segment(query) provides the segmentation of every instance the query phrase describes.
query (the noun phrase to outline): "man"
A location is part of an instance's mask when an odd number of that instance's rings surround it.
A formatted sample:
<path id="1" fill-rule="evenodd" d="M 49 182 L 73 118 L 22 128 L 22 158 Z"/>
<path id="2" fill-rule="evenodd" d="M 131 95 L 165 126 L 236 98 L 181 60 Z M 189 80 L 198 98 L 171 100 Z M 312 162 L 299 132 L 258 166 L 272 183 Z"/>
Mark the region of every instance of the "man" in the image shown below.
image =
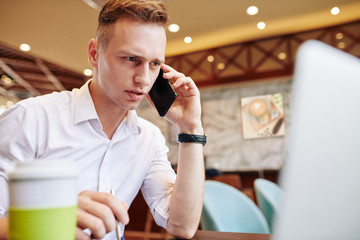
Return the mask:
<path id="1" fill-rule="evenodd" d="M 147 94 L 151 88 L 161 68 L 165 71 L 164 77 L 170 80 L 178 95 L 176 100 L 165 117 L 168 121 L 175 125 L 179 133 L 195 135 L 201 139 L 204 133 L 201 122 L 201 108 L 199 91 L 191 78 L 185 76 L 164 63 L 165 59 L 166 36 L 164 27 L 167 21 L 167 13 L 164 5 L 161 1 L 133 0 L 112 0 L 106 3 L 99 16 L 99 22 L 96 39 L 90 40 L 88 48 L 89 62 L 93 69 L 94 77 L 79 89 L 46 95 L 22 101 L 11 108 L 0 116 L 0 214 L 5 215 L 8 205 L 8 194 L 5 171 L 11 170 L 16 161 L 29 161 L 39 159 L 73 159 L 80 171 L 76 239 L 115 239 L 115 215 L 122 224 L 129 223 L 128 208 L 140 188 L 158 225 L 164 227 L 171 235 L 182 238 L 191 238 L 197 229 L 201 213 L 203 198 L 204 169 L 203 160 L 203 143 L 190 140 L 179 143 L 178 170 L 176 177 L 167 159 L 167 150 L 164 138 L 157 127 L 136 115 L 135 109 L 145 97 L 151 102 Z M 4 216 L 0 221 L 0 229 L 6 229 L 7 220 Z M 110 194 L 111 189 L 115 189 L 116 197 Z"/>

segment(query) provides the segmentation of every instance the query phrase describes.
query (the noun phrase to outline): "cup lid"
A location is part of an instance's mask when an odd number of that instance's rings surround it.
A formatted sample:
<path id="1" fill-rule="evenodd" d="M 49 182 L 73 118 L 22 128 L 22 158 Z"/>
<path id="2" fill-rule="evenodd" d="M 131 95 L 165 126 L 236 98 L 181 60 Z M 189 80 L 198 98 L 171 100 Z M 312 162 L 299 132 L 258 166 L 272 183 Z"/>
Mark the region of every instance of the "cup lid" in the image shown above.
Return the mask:
<path id="1" fill-rule="evenodd" d="M 32 161 L 21 162 L 17 163 L 13 171 L 9 172 L 8 177 L 9 181 L 14 180 L 39 179 L 64 178 L 75 178 L 79 175 L 75 165 L 72 161 L 64 160 L 34 160 Z"/>

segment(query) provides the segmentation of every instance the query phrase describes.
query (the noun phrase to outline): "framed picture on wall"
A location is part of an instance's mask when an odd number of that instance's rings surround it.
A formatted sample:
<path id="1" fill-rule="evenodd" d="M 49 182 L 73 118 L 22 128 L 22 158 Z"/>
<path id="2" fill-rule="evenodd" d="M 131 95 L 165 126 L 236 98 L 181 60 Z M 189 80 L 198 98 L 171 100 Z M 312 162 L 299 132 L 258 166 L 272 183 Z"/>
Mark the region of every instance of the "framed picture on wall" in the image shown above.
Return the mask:
<path id="1" fill-rule="evenodd" d="M 242 122 L 244 139 L 263 138 L 279 136 L 284 136 L 285 134 L 284 110 L 283 103 L 283 97 L 281 93 L 274 94 L 264 95 L 251 97 L 241 98 Z"/>

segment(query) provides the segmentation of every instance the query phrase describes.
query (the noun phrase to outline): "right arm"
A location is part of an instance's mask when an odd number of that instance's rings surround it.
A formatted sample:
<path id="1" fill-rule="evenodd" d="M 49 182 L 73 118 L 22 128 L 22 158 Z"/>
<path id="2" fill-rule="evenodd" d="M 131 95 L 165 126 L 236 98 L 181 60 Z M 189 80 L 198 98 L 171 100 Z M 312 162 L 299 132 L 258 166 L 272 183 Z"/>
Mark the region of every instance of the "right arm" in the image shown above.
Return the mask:
<path id="1" fill-rule="evenodd" d="M 8 239 L 8 220 L 7 213 L 9 205 L 9 196 L 8 183 L 6 173 L 11 170 L 15 164 L 16 159 L 24 159 L 24 154 L 30 153 L 24 148 L 27 148 L 23 145 L 29 140 L 27 135 L 21 132 L 23 127 L 29 127 L 24 125 L 26 121 L 23 121 L 25 117 L 24 109 L 20 106 L 16 105 L 0 115 L 0 147 L 1 145 L 0 152 L 0 240 Z"/>
<path id="2" fill-rule="evenodd" d="M 8 219 L 5 215 L 9 206 L 9 197 L 8 184 L 6 176 L 6 172 L 11 171 L 17 161 L 27 160 L 36 158 L 36 143 L 38 142 L 35 138 L 35 133 L 37 124 L 34 118 L 36 115 L 31 108 L 26 110 L 21 106 L 17 104 L 0 115 L 0 182 L 0 240 L 8 238 Z M 128 220 L 127 209 L 128 207 L 110 194 L 96 192 L 84 191 L 78 195 L 78 206 L 77 217 L 78 221 L 77 234 L 77 239 L 90 239 L 90 237 L 81 230 L 88 228 L 91 230 L 93 236 L 97 238 L 101 238 L 107 233 L 115 229 L 115 222 L 114 213 L 122 223 L 127 224 Z"/>

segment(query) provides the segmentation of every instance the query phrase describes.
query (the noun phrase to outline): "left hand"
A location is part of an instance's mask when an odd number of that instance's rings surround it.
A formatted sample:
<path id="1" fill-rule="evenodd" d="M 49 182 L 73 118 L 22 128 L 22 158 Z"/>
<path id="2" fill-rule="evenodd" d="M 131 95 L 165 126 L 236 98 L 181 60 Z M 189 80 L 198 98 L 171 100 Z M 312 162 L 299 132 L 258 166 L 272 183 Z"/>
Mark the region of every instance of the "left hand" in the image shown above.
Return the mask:
<path id="1" fill-rule="evenodd" d="M 201 122 L 201 112 L 200 93 L 197 87 L 194 82 L 190 77 L 186 77 L 183 73 L 180 73 L 171 67 L 163 63 L 161 67 L 164 71 L 164 78 L 169 79 L 169 80 L 177 94 L 177 98 L 176 99 L 167 113 L 166 112 L 165 118 L 170 122 L 176 126 L 179 133 L 199 134 L 203 134 Z M 152 102 L 149 96 L 147 96 L 148 101 Z"/>

